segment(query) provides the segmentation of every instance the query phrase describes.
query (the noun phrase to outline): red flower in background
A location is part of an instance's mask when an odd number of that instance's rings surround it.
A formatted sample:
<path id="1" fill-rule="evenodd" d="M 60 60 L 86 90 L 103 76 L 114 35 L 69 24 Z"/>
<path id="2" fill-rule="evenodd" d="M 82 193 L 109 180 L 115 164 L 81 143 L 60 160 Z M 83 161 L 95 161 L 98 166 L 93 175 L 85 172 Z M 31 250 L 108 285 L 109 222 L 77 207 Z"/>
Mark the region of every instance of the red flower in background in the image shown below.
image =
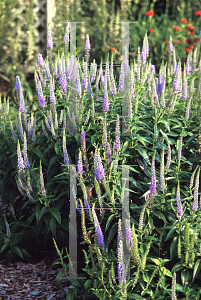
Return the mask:
<path id="1" fill-rule="evenodd" d="M 114 52 L 118 52 L 117 51 L 114 47 Z M 111 50 L 113 51 L 113 47 Z"/>
<path id="2" fill-rule="evenodd" d="M 199 10 L 195 12 L 196 17 L 197 16 L 200 16 L 201 18 L 201 10 Z"/>
<path id="3" fill-rule="evenodd" d="M 178 31 L 178 26 L 172 26 L 172 28 L 176 31 Z"/>
<path id="4" fill-rule="evenodd" d="M 189 26 L 185 29 L 187 30 L 191 29 L 189 30 L 194 30 L 194 27 L 191 25 L 187 25 Z"/>
<path id="5" fill-rule="evenodd" d="M 152 11 L 148 11 L 144 14 L 147 16 L 153 16 L 154 14 L 154 12 Z"/>
<path id="6" fill-rule="evenodd" d="M 168 43 L 168 41 L 166 40 L 163 42 Z"/>
<path id="7" fill-rule="evenodd" d="M 152 32 L 156 31 L 153 29 L 148 30 L 151 32 Z"/>
<path id="8" fill-rule="evenodd" d="M 189 48 L 187 48 L 186 51 L 187 52 L 191 51 L 191 49 Z"/>
<path id="9" fill-rule="evenodd" d="M 194 48 L 194 46 L 192 45 L 188 46 L 191 48 Z"/>
<path id="10" fill-rule="evenodd" d="M 182 18 L 181 21 L 184 21 L 182 22 L 187 23 L 187 19 Z"/>
<path id="11" fill-rule="evenodd" d="M 192 32 L 191 31 L 190 35 L 194 35 L 196 33 Z"/>

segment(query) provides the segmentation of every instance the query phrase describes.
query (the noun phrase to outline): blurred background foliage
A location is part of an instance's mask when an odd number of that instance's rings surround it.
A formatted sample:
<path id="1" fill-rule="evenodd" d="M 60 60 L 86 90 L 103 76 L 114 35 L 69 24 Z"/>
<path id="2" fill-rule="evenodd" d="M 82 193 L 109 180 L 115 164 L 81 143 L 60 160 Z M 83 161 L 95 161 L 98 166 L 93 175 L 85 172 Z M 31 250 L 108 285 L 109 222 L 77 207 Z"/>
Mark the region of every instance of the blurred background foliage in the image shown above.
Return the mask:
<path id="1" fill-rule="evenodd" d="M 176 51 L 176 59 L 181 59 L 182 71 L 187 55 L 186 49 L 195 47 L 201 28 L 201 16 L 194 13 L 200 9 L 200 1 L 174 1 L 170 0 L 162 1 L 144 1 L 134 0 L 115 1 L 105 0 L 100 2 L 91 0 L 85 1 L 72 0 L 68 1 L 55 0 L 56 15 L 52 22 L 55 24 L 52 34 L 53 44 L 53 57 L 55 58 L 58 53 L 62 54 L 63 48 L 63 40 L 65 33 L 66 25 L 59 22 L 72 21 L 81 21 L 86 23 L 78 23 L 76 26 L 77 40 L 77 55 L 81 63 L 85 53 L 85 48 L 86 34 L 89 34 L 91 47 L 89 63 L 92 63 L 94 59 L 99 66 L 102 58 L 105 65 L 108 52 L 111 55 L 112 48 L 115 49 L 114 56 L 114 65 L 120 65 L 122 60 L 122 44 L 121 46 L 122 35 L 121 24 L 116 24 L 112 22 L 130 21 L 139 23 L 133 23 L 129 25 L 130 47 L 129 52 L 130 64 L 137 60 L 138 46 L 142 52 L 143 41 L 146 31 L 148 36 L 149 44 L 149 58 L 156 67 L 156 76 L 158 77 L 159 69 L 162 61 L 166 62 L 168 58 L 168 44 L 171 34 Z M 11 104 L 10 113 L 15 115 L 19 108 L 19 101 L 16 97 L 15 82 L 18 74 L 21 81 L 25 103 L 29 112 L 35 110 L 34 102 L 38 100 L 38 95 L 35 88 L 34 73 L 34 65 L 37 69 L 38 61 L 38 49 L 35 42 L 35 33 L 33 29 L 33 24 L 34 20 L 33 15 L 34 1 L 30 0 L 26 1 L 26 9 L 23 11 L 24 25 L 22 26 L 13 13 L 13 9 L 20 6 L 21 0 L 0 0 L 0 38 L 1 42 L 0 51 L 0 82 L 1 100 L 5 94 L 8 97 Z M 119 80 L 120 67 L 114 67 L 114 74 Z M 146 16 L 145 13 L 150 10 L 154 12 L 154 16 Z M 17 35 L 13 33 L 13 26 L 17 27 Z M 11 52 L 7 53 L 4 49 L 6 44 Z M 23 36 L 27 36 L 26 43 L 21 41 Z M 193 26 L 194 30 L 187 29 L 189 24 Z M 187 22 L 181 21 L 183 17 Z M 178 26 L 177 30 L 172 26 Z M 44 46 L 45 50 L 47 46 L 45 42 Z"/>

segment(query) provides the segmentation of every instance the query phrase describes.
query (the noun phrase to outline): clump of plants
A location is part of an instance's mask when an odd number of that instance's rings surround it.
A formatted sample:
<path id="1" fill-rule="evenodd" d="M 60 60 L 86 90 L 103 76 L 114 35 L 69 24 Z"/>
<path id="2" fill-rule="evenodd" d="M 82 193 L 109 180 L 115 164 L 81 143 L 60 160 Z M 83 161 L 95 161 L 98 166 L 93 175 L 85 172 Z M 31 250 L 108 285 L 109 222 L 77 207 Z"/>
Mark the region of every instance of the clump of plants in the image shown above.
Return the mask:
<path id="1" fill-rule="evenodd" d="M 168 61 L 160 66 L 160 78 L 155 78 L 155 67 L 147 59 L 149 52 L 147 33 L 144 38 L 142 52 L 138 49 L 137 61 L 128 70 L 128 57 L 124 55 L 118 88 L 113 75 L 113 53 L 110 66 L 108 57 L 104 76 L 102 65 L 97 75 L 95 60 L 89 71 L 88 64 L 88 55 L 91 48 L 88 34 L 86 40 L 86 61 L 75 61 L 73 56 L 68 57 L 69 37 L 69 26 L 67 25 L 64 40 L 65 50 L 53 63 L 52 52 L 53 44 L 50 29 L 47 42 L 48 56 L 45 61 L 40 54 L 38 60 L 38 69 L 35 73 L 35 80 L 38 96 L 37 110 L 29 114 L 26 110 L 20 78 L 16 76 L 16 90 L 19 101 L 19 114 L 14 123 L 9 114 L 9 101 L 4 100 L 2 111 L 0 145 L 2 153 L 2 169 L 7 170 L 1 183 L 1 191 L 5 189 L 5 180 L 10 171 L 16 182 L 16 189 L 10 190 L 12 216 L 8 218 L 4 214 L 1 218 L 0 229 L 2 233 L 0 240 L 1 253 L 7 250 L 7 256 L 12 260 L 14 253 L 22 258 L 29 255 L 26 246 L 27 241 L 33 238 L 45 247 L 50 241 L 59 254 L 66 276 L 71 265 L 78 263 L 82 266 L 82 273 L 75 279 L 65 278 L 73 283 L 75 288 L 68 292 L 67 299 L 73 299 L 84 292 L 100 299 L 154 299 L 159 298 L 174 299 L 178 296 L 199 298 L 200 274 L 200 206 L 199 195 L 200 157 L 195 155 L 200 124 L 199 111 L 201 82 L 200 39 L 194 51 L 189 53 L 182 75 L 181 62 L 176 60 L 176 53 L 170 36 Z M 76 202 L 76 216 L 81 222 L 81 228 L 78 228 L 78 238 L 82 238 L 84 261 L 71 261 L 66 247 L 68 263 L 64 264 L 58 245 L 61 239 L 66 237 L 70 231 L 70 201 Z M 122 99 L 127 78 L 128 90 L 126 115 L 123 115 Z M 17 191 L 23 196 L 23 206 L 18 208 L 16 217 L 15 198 Z M 72 177 L 78 181 L 77 190 L 70 185 Z M 55 279 L 62 289 L 62 273 Z M 125 246 L 130 253 L 126 260 Z M 129 176 L 125 176 L 126 168 L 130 170 Z M 85 275 L 87 281 L 78 278 Z M 73 176 L 73 167 L 78 166 Z M 127 273 L 130 265 L 130 277 Z M 122 136 L 120 127 L 122 122 Z M 21 151 L 23 143 L 23 156 Z"/>

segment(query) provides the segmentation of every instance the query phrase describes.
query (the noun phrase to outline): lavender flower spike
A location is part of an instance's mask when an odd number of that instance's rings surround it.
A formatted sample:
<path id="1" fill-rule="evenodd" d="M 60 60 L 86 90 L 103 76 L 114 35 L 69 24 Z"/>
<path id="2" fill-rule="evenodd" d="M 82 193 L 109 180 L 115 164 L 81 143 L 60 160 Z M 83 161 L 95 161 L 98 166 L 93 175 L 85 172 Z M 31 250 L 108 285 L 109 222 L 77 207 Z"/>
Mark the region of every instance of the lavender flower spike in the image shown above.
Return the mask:
<path id="1" fill-rule="evenodd" d="M 150 194 L 151 197 L 153 194 L 153 198 L 155 197 L 156 193 L 156 181 L 155 166 L 155 155 L 156 151 L 155 150 L 154 155 L 152 159 L 151 174 L 152 174 L 151 179 Z"/>
<path id="2" fill-rule="evenodd" d="M 179 182 L 178 180 L 177 195 L 176 196 L 177 208 L 179 216 L 180 220 L 181 219 L 183 212 L 182 205 L 180 197 L 180 191 Z"/>
<path id="3" fill-rule="evenodd" d="M 20 113 L 26 112 L 25 111 L 25 105 L 23 95 L 22 89 L 20 86 Z"/>
<path id="4" fill-rule="evenodd" d="M 18 140 L 17 152 L 18 158 L 18 168 L 20 174 L 25 168 L 23 160 L 21 153 L 19 139 Z"/>
<path id="5" fill-rule="evenodd" d="M 173 51 L 172 37 L 170 35 L 169 47 L 169 51 Z"/>
<path id="6" fill-rule="evenodd" d="M 177 300 L 176 293 L 176 272 L 174 272 L 172 278 L 172 283 L 171 296 L 171 300 Z"/>
<path id="7" fill-rule="evenodd" d="M 51 31 L 48 27 L 48 32 L 47 36 L 48 34 L 47 41 L 47 48 L 53 49 L 53 44 L 52 40 Z"/>
<path id="8" fill-rule="evenodd" d="M 42 54 L 38 54 L 38 63 L 39 67 L 43 67 L 44 69 L 44 62 Z"/>
<path id="9" fill-rule="evenodd" d="M 83 169 L 82 158 L 82 154 L 81 150 L 79 150 L 78 165 L 78 174 L 79 176 L 83 176 Z"/>
<path id="10" fill-rule="evenodd" d="M 42 195 L 46 198 L 47 198 L 45 189 L 44 184 L 44 182 L 42 170 L 41 159 L 40 162 L 40 182 L 39 180 L 40 184 L 40 191 Z"/>
<path id="11" fill-rule="evenodd" d="M 118 230 L 117 243 L 117 247 L 118 263 L 118 272 L 119 284 L 119 288 L 121 288 L 121 278 L 123 263 L 123 251 L 122 234 L 121 221 L 119 218 L 118 223 Z"/>
<path id="12" fill-rule="evenodd" d="M 69 23 L 66 28 L 64 39 L 63 43 L 64 42 L 66 44 L 70 43 L 69 42 Z"/>
<path id="13" fill-rule="evenodd" d="M 86 37 L 85 50 L 90 50 L 91 48 L 90 41 L 89 40 L 89 36 L 88 33 Z"/>
<path id="14" fill-rule="evenodd" d="M 16 76 L 16 91 L 17 95 L 18 95 L 21 88 L 21 85 L 19 76 Z"/>
<path id="15" fill-rule="evenodd" d="M 120 139 L 120 130 L 119 119 L 119 115 L 117 115 L 116 127 L 115 134 L 115 150 L 119 150 L 120 152 L 120 144 L 121 146 Z"/>
<path id="16" fill-rule="evenodd" d="M 160 185 L 160 190 L 163 191 L 163 188 L 166 189 L 165 185 L 164 172 L 164 146 L 162 149 L 161 159 L 160 170 L 160 183 L 161 187 Z"/>
<path id="17" fill-rule="evenodd" d="M 130 220 L 128 219 L 125 220 L 126 236 L 126 243 L 129 250 L 130 250 L 131 245 L 133 248 L 133 241 L 131 231 Z"/>
<path id="18" fill-rule="evenodd" d="M 180 162 L 181 157 L 182 147 L 183 133 L 183 129 L 180 137 L 178 152 L 178 159 Z"/>
<path id="19" fill-rule="evenodd" d="M 168 171 L 171 163 L 171 149 L 170 144 L 168 139 L 167 137 L 168 150 L 168 154 L 167 161 L 166 165 L 165 170 Z"/>
<path id="20" fill-rule="evenodd" d="M 199 168 L 199 169 L 197 173 L 196 180 L 196 182 L 194 192 L 194 201 L 192 206 L 192 210 L 197 210 L 198 208 L 198 195 L 199 183 L 200 167 Z"/>
<path id="21" fill-rule="evenodd" d="M 25 168 L 26 168 L 30 167 L 29 162 L 27 156 L 27 145 L 26 134 L 24 130 L 24 147 L 23 152 L 25 164 Z"/>
<path id="22" fill-rule="evenodd" d="M 95 226 L 97 237 L 99 247 L 102 247 L 104 250 L 105 252 L 105 247 L 103 234 L 98 220 L 94 207 L 93 205 L 92 209 L 92 213 Z"/>

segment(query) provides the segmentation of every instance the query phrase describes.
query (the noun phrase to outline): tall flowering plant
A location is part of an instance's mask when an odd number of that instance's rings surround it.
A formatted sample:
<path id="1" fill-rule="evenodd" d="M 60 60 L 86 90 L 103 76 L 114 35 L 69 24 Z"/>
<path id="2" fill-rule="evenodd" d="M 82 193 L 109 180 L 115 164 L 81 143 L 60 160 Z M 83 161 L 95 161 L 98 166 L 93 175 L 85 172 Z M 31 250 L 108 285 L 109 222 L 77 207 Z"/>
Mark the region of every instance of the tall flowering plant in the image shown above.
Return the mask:
<path id="1" fill-rule="evenodd" d="M 200 65 L 197 58 L 192 63 L 192 54 L 188 55 L 186 73 L 182 78 L 180 63 L 176 61 L 175 50 L 173 46 L 173 65 L 161 66 L 159 78 L 155 78 L 155 69 L 147 60 L 149 45 L 145 36 L 142 54 L 139 47 L 137 62 L 130 71 L 123 63 L 119 83 L 119 89 L 116 95 L 115 83 L 109 70 L 108 60 L 105 75 L 98 92 L 99 80 L 102 74 L 101 68 L 93 91 L 90 81 L 94 79 L 92 68 L 90 74 L 86 63 L 83 71 L 78 60 L 74 66 L 72 59 L 66 61 L 66 69 L 64 55 L 53 63 L 50 50 L 48 59 L 43 65 L 41 57 L 38 74 L 35 78 L 39 95 L 38 111 L 31 120 L 27 119 L 22 87 L 18 77 L 16 87 L 20 99 L 19 116 L 15 125 L 17 133 L 12 132 L 17 154 L 17 183 L 19 191 L 28 202 L 36 206 L 31 218 L 36 217 L 37 230 L 43 229 L 46 233 L 45 238 L 51 230 L 55 247 L 60 255 L 57 245 L 59 239 L 57 235 L 61 227 L 65 228 L 65 221 L 69 212 L 69 205 L 66 215 L 61 205 L 69 194 L 70 164 L 77 164 L 77 177 L 81 191 L 77 195 L 81 208 L 77 206 L 77 210 L 81 212 L 81 222 L 84 241 L 89 245 L 87 253 L 83 251 L 87 267 L 82 269 L 90 276 L 83 286 L 87 293 L 92 293 L 100 298 L 106 297 L 120 299 L 135 297 L 140 292 L 148 298 L 154 285 L 154 298 L 162 295 L 165 280 L 169 285 L 168 290 L 175 298 L 175 273 L 180 271 L 174 254 L 177 246 L 180 260 L 194 272 L 199 257 L 197 234 L 191 231 L 195 227 L 200 208 L 198 208 L 199 170 L 196 179 L 193 206 L 189 199 L 181 197 L 180 188 L 186 197 L 186 192 L 180 184 L 188 181 L 189 173 L 180 169 L 186 161 L 184 157 L 189 155 L 188 142 L 193 149 L 192 140 L 185 138 L 191 134 L 191 124 L 196 129 L 197 119 L 190 112 L 192 98 L 200 99 Z M 122 234 L 123 224 L 122 215 L 117 209 L 121 207 L 122 202 L 121 171 L 118 162 L 122 160 L 122 164 L 138 163 L 139 170 L 130 166 L 134 174 L 130 179 L 135 197 L 133 203 L 129 203 L 131 226 L 127 220 L 125 224 L 126 236 Z M 120 114 L 118 113 L 125 71 L 129 73 L 129 108 L 132 136 L 122 138 L 120 143 Z M 76 114 L 71 114 L 69 108 L 69 82 L 76 79 Z M 59 191 L 58 178 L 60 173 L 52 180 L 52 174 L 58 172 L 57 158 L 64 162 L 63 169 L 59 169 L 68 191 Z M 124 237 L 126 241 L 126 246 L 130 251 L 130 267 L 133 278 L 126 279 L 128 268 L 124 261 Z M 171 86 L 166 87 L 166 75 L 168 69 L 174 79 Z M 9 230 L 9 222 L 6 223 L 7 240 L 13 242 L 13 229 Z M 32 175 L 34 161 L 39 164 L 38 176 Z M 88 230 L 90 226 L 94 234 L 94 243 L 91 241 Z M 73 137 L 69 126 L 70 122 L 77 132 Z M 49 32 L 48 46 L 51 51 L 51 32 Z M 4 119 L 6 119 L 7 107 L 5 103 L 3 110 Z M 97 198 L 92 193 L 91 184 L 94 184 Z M 87 35 L 86 47 L 89 52 L 90 41 Z M 95 211 L 100 203 L 101 216 Z M 80 283 L 71 294 L 77 294 Z M 181 98 L 186 96 L 186 85 L 188 89 L 186 102 Z M 98 93 L 103 100 L 96 102 Z M 92 153 L 91 158 L 87 157 L 90 148 Z M 72 71 L 74 67 L 76 71 L 76 78 Z M 23 156 L 20 146 L 23 142 Z M 47 154 L 52 147 L 53 151 L 48 156 Z M 194 286 L 197 294 L 197 285 L 191 282 Z M 194 90 L 194 80 L 198 89 Z M 165 252 L 170 247 L 170 255 Z M 154 275 L 157 280 L 157 284 L 153 281 Z M 60 275 L 55 279 L 60 282 Z M 166 151 L 167 158 L 163 158 Z M 115 95 L 117 103 L 113 100 Z M 190 255 L 192 249 L 194 256 Z"/>

